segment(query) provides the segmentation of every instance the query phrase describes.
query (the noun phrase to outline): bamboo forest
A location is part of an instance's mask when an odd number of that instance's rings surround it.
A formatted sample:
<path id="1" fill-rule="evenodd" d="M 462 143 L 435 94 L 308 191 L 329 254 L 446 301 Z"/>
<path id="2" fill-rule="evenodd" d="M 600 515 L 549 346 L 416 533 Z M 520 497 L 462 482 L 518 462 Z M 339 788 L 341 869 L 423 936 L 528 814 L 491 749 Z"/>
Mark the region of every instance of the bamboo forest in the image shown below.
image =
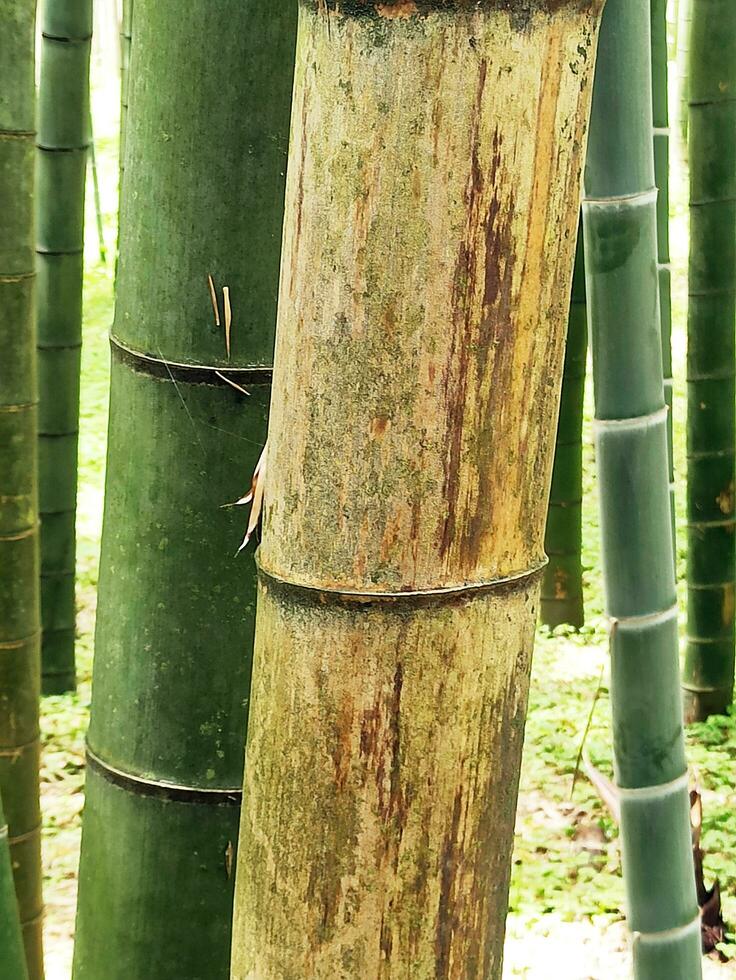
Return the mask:
<path id="1" fill-rule="evenodd" d="M 0 980 L 736 980 L 736 4 L 727 0 L 0 0 Z"/>

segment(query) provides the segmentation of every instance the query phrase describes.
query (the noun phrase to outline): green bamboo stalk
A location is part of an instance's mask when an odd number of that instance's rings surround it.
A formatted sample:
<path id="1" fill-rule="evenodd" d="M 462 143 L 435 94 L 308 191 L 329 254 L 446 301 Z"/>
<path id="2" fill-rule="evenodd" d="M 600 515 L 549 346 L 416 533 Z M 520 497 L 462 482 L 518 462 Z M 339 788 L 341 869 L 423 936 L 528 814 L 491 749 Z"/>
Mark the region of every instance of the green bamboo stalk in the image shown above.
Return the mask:
<path id="1" fill-rule="evenodd" d="M 515 806 L 559 396 L 580 184 L 600 3 L 491 2 L 375 0 L 301 0 L 273 394 L 269 433 L 254 682 L 238 865 L 232 980 L 500 978 Z"/>
<path id="2" fill-rule="evenodd" d="M 700 929 L 690 838 L 688 783 L 678 679 L 677 611 L 668 486 L 667 408 L 664 401 L 657 266 L 657 223 L 651 113 L 650 10 L 638 0 L 607 0 L 601 31 L 585 180 L 586 199 L 583 206 L 589 319 L 592 341 L 606 605 L 611 621 L 611 666 L 615 775 L 620 790 L 623 863 L 630 928 L 634 935 L 634 965 L 636 980 L 697 980 L 701 975 Z"/>
<path id="3" fill-rule="evenodd" d="M 253 546 L 237 561 L 233 558 L 245 528 L 243 510 L 221 508 L 244 492 L 265 440 L 271 377 L 296 22 L 296 8 L 260 0 L 187 0 L 176 5 L 136 0 L 115 319 L 112 337 L 111 401 L 107 477 L 74 970 L 75 980 L 119 980 L 154 976 L 158 980 L 227 980 L 234 876 L 255 609 Z M 230 357 L 227 352 L 225 286 L 231 302 Z M 219 326 L 216 322 L 207 275 L 217 289 Z"/>
<path id="4" fill-rule="evenodd" d="M 60 694 L 75 688 L 75 533 L 79 412 L 79 378 L 81 354 L 85 181 L 89 139 L 89 71 L 92 23 L 92 0 L 43 0 L 41 7 L 41 63 L 38 106 L 37 219 L 39 422 L 39 499 L 41 519 L 42 691 L 46 694 Z"/>
<path id="5" fill-rule="evenodd" d="M 579 231 L 572 285 L 559 419 L 545 540 L 545 548 L 549 561 L 542 580 L 540 609 L 542 622 L 551 627 L 567 624 L 580 629 L 584 623 L 584 604 L 582 572 L 582 432 L 587 353 L 587 329 L 584 258 L 581 226 Z"/>
<path id="6" fill-rule="evenodd" d="M 93 120 L 91 111 L 90 110 L 89 123 L 89 159 L 92 177 L 94 202 L 96 221 L 100 262 L 104 265 L 106 262 L 106 250 L 100 191 L 94 134 Z"/>
<path id="7" fill-rule="evenodd" d="M 668 59 L 672 61 L 676 60 L 678 48 L 678 34 L 679 22 L 680 0 L 672 0 L 671 5 L 665 4 L 665 10 L 671 24 L 671 41 L 668 45 Z"/>
<path id="8" fill-rule="evenodd" d="M 34 80 L 35 0 L 0 0 L 0 62 L 4 76 L 0 91 L 0 349 L 0 785 L 9 827 L 11 856 L 30 980 L 42 979 L 40 819 L 38 774 L 39 758 L 38 702 L 40 681 L 40 643 L 37 482 L 37 430 L 34 297 L 35 293 L 33 202 L 34 187 L 35 99 Z"/>
<path id="9" fill-rule="evenodd" d="M 687 373 L 688 381 L 687 452 L 688 456 L 687 514 L 688 524 L 688 632 L 683 680 L 686 721 L 702 719 L 713 713 L 724 713 L 733 697 L 736 587 L 736 511 L 734 505 L 736 462 L 736 6 L 728 0 L 692 0 L 690 75 L 690 240 Z"/>
<path id="10" fill-rule="evenodd" d="M 0 976 L 5 980 L 28 980 L 28 972 L 24 952 L 18 905 L 14 887 L 8 838 L 9 832 L 0 798 Z"/>
<path id="11" fill-rule="evenodd" d="M 677 51 L 676 56 L 676 65 L 678 85 L 678 129 L 680 137 L 680 146 L 684 156 L 687 157 L 689 101 L 689 77 L 691 14 L 693 0 L 679 0 L 678 9 Z"/>
<path id="12" fill-rule="evenodd" d="M 120 181 L 122 185 L 122 176 L 125 166 L 125 142 L 127 118 L 129 105 L 129 89 L 130 63 L 132 43 L 132 27 L 134 0 L 122 0 L 122 11 L 120 45 L 121 86 L 119 164 Z"/>
<path id="13" fill-rule="evenodd" d="M 672 527 L 673 549 L 676 557 L 675 512 L 674 446 L 673 439 L 673 394 L 671 328 L 671 281 L 669 235 L 669 165 L 670 145 L 668 83 L 667 8 L 667 0 L 651 0 L 651 44 L 653 141 L 655 180 L 658 191 L 657 200 L 657 252 L 663 373 L 665 402 L 668 407 L 668 465 Z"/>

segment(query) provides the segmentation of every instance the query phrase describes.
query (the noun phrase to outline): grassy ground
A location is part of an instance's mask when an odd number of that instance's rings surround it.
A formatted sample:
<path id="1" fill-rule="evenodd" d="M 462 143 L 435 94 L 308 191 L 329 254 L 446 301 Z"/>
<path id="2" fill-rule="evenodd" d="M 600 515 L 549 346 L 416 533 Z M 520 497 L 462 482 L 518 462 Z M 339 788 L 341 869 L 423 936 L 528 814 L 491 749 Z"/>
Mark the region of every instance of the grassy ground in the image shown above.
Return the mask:
<path id="1" fill-rule="evenodd" d="M 615 828 L 587 781 L 580 779 L 571 797 L 572 777 L 585 723 L 603 669 L 603 682 L 588 742 L 593 762 L 610 771 L 610 741 L 607 678 L 607 638 L 603 614 L 596 493 L 589 404 L 587 412 L 584 523 L 587 625 L 579 634 L 539 630 L 526 739 L 516 837 L 505 977 L 577 980 L 612 980 L 630 976 L 622 917 L 623 895 Z M 92 207 L 88 207 L 88 229 L 80 457 L 78 627 L 79 689 L 77 695 L 43 701 L 44 759 L 42 777 L 49 980 L 69 979 L 83 789 L 83 739 L 88 717 L 96 584 L 103 490 L 108 378 L 107 332 L 111 322 L 116 199 L 116 118 L 107 109 L 116 102 L 116 93 L 97 86 L 95 107 L 108 265 L 100 264 Z M 736 799 L 732 782 L 736 752 L 736 718 L 732 717 L 693 727 L 688 733 L 689 755 L 703 791 L 706 869 L 722 881 L 727 919 L 736 923 L 736 862 L 732 856 L 736 830 Z M 677 472 L 684 473 L 684 333 L 687 230 L 682 179 L 676 174 L 673 223 L 676 400 L 674 404 Z M 683 489 L 679 480 L 679 573 L 684 574 Z M 708 976 L 736 976 L 730 965 L 710 964 Z"/>

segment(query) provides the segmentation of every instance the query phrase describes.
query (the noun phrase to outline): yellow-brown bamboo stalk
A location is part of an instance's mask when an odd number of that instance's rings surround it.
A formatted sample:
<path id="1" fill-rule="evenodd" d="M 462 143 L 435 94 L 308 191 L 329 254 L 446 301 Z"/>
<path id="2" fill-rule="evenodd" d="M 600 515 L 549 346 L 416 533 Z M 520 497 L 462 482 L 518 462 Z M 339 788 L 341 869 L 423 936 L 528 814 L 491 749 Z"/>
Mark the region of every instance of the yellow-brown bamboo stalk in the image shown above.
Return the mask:
<path id="1" fill-rule="evenodd" d="M 265 507 L 255 668 L 238 866 L 232 976 L 234 980 L 500 978 L 512 834 L 558 403 L 599 3 L 575 0 L 341 2 L 301 0 Z"/>

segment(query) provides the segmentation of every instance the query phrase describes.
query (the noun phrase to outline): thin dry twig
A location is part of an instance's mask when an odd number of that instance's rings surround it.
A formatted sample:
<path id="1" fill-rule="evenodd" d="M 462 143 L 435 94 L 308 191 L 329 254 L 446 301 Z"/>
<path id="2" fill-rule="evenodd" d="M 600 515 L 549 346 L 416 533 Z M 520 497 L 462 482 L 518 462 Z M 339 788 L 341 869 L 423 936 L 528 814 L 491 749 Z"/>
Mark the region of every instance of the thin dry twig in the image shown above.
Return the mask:
<path id="1" fill-rule="evenodd" d="M 223 297 L 225 321 L 225 337 L 227 357 L 230 358 L 231 344 L 232 307 L 231 307 L 229 286 L 223 286 Z"/>
<path id="2" fill-rule="evenodd" d="M 587 721 L 577 756 L 570 794 L 570 799 L 572 799 L 580 769 L 581 761 L 583 758 L 586 740 L 589 733 L 597 703 L 601 692 L 604 673 L 604 665 L 602 663 L 597 686 L 591 706 Z"/>
<path id="3" fill-rule="evenodd" d="M 221 325 L 218 302 L 217 299 L 216 291 L 212 275 L 208 274 L 207 278 L 210 295 L 213 308 L 216 327 Z"/>
<path id="4" fill-rule="evenodd" d="M 225 375 L 218 371 L 215 371 L 215 375 L 223 381 L 230 385 L 236 390 L 246 396 L 250 398 L 250 394 L 247 390 Z"/>

